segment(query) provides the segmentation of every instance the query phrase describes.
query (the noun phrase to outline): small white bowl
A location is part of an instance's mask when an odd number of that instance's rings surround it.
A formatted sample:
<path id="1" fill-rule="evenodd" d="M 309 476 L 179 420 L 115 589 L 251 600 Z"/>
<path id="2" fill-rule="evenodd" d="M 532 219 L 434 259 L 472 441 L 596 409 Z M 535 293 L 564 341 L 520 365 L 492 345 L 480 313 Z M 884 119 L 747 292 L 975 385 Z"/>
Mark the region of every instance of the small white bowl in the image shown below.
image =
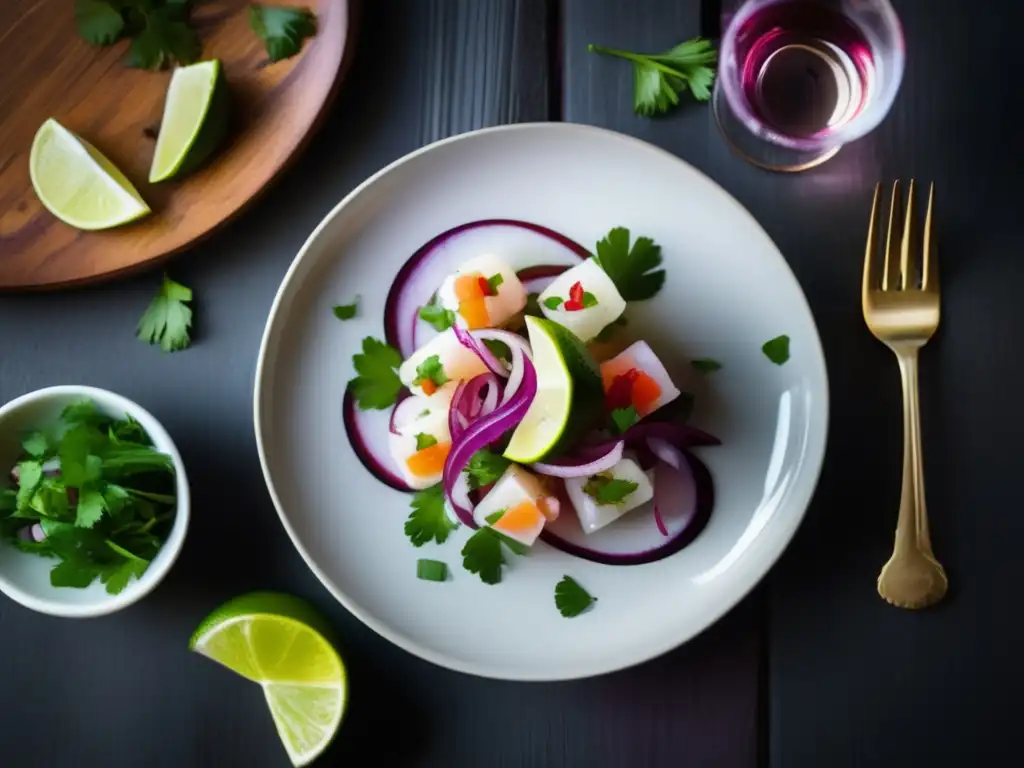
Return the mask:
<path id="1" fill-rule="evenodd" d="M 108 594 L 98 579 L 87 588 L 55 587 L 50 584 L 49 572 L 58 561 L 23 552 L 0 540 L 0 591 L 17 602 L 35 611 L 61 617 L 96 617 L 114 612 L 132 604 L 150 592 L 163 578 L 175 561 L 182 547 L 189 520 L 190 506 L 189 488 L 183 462 L 177 449 L 166 430 L 151 414 L 133 401 L 106 390 L 84 386 L 68 385 L 47 388 L 28 393 L 0 407 L 0 469 L 5 477 L 8 469 L 15 464 L 21 452 L 20 441 L 25 432 L 54 422 L 67 403 L 84 398 L 90 399 L 103 411 L 114 417 L 129 415 L 140 423 L 150 437 L 156 449 L 170 456 L 175 467 L 177 507 L 174 525 L 162 547 L 141 578 L 134 579 L 117 595 Z"/>

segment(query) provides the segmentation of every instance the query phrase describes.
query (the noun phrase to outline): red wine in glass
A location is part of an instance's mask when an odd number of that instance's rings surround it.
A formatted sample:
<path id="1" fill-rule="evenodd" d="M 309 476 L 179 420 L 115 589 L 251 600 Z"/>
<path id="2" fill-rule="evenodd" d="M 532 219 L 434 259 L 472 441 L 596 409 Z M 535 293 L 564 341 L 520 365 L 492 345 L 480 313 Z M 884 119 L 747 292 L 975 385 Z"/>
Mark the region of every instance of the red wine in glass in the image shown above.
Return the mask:
<path id="1" fill-rule="evenodd" d="M 833 155 L 843 142 L 864 134 L 881 120 L 896 94 L 903 67 L 902 35 L 894 13 L 886 0 L 749 0 L 732 19 L 722 40 L 721 68 L 716 94 L 715 113 L 729 141 L 753 162 L 780 170 L 799 170 Z"/>

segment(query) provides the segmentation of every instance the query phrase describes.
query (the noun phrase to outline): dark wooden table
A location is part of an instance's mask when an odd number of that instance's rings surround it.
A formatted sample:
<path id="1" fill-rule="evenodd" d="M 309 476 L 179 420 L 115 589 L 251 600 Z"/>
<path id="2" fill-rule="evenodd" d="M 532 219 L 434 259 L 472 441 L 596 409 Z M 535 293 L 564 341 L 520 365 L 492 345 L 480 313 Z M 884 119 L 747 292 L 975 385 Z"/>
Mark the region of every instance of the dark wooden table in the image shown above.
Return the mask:
<path id="1" fill-rule="evenodd" d="M 173 276 L 196 289 L 197 339 L 193 349 L 166 357 L 134 340 L 133 327 L 159 281 L 157 272 L 78 292 L 0 297 L 0 401 L 48 384 L 83 383 L 117 390 L 150 408 L 176 438 L 194 482 L 194 519 L 183 556 L 164 584 L 142 603 L 109 618 L 79 621 L 48 618 L 0 598 L 0 765 L 13 768 L 44 766 L 249 767 L 287 765 L 258 689 L 184 650 L 188 637 L 203 615 L 225 598 L 257 588 L 284 589 L 314 601 L 338 625 L 351 671 L 353 697 L 347 723 L 321 764 L 462 767 L 796 767 L 1014 765 L 1022 672 L 1015 600 L 1024 517 L 1018 508 L 1018 447 L 1024 420 L 1018 389 L 1024 373 L 1015 345 L 1024 337 L 1023 217 L 1018 210 L 1021 155 L 1015 113 L 1022 5 L 994 0 L 897 1 L 907 34 L 908 68 L 898 101 L 882 127 L 816 171 L 793 177 L 762 173 L 728 153 L 706 106 L 688 104 L 666 119 L 648 120 L 632 115 L 629 67 L 585 52 L 588 41 L 641 50 L 666 48 L 687 36 L 715 33 L 714 2 L 687 0 L 393 0 L 364 3 L 355 61 L 338 103 L 305 154 L 258 205 L 221 233 L 167 265 Z M 588 681 L 543 685 L 483 681 L 436 668 L 394 648 L 350 617 L 316 582 L 286 538 L 264 490 L 252 433 L 251 395 L 258 342 L 272 297 L 299 245 L 324 214 L 363 178 L 406 152 L 443 137 L 489 124 L 562 119 L 614 128 L 665 147 L 701 169 L 739 199 L 774 237 L 808 293 L 828 356 L 832 393 L 830 447 L 818 494 L 794 543 L 763 586 L 723 621 L 685 647 L 638 668 Z M 944 328 L 922 356 L 922 402 L 929 497 L 935 547 L 954 585 L 945 605 L 926 613 L 907 613 L 885 606 L 874 593 L 874 578 L 891 545 L 900 471 L 899 388 L 893 359 L 863 328 L 858 299 L 861 249 L 871 190 L 876 180 L 912 176 L 937 182 L 944 285 Z"/>

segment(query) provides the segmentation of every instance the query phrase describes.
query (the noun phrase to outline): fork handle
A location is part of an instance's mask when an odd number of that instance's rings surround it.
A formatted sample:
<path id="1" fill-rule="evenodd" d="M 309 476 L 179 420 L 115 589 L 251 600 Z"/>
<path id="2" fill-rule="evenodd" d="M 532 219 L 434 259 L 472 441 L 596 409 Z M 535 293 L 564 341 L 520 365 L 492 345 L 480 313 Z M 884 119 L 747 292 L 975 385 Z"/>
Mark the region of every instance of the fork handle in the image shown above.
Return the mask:
<path id="1" fill-rule="evenodd" d="M 920 434 L 920 417 L 918 387 L 918 348 L 896 350 L 902 380 L 904 440 L 902 486 L 895 544 L 897 550 L 913 548 L 932 557 L 925 496 L 922 453 Z"/>

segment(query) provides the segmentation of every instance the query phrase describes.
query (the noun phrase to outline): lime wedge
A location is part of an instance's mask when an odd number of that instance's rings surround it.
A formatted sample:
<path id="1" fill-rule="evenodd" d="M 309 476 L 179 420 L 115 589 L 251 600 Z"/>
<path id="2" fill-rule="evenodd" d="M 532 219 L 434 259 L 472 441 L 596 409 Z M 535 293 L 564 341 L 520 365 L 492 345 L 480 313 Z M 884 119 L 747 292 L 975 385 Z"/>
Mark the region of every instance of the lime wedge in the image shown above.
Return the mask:
<path id="1" fill-rule="evenodd" d="M 164 110 L 149 177 L 149 182 L 158 182 L 181 176 L 195 169 L 214 152 L 225 136 L 228 124 L 228 101 L 227 86 L 219 60 L 213 59 L 174 70 L 167 93 Z"/>
<path id="2" fill-rule="evenodd" d="M 566 328 L 550 320 L 525 316 L 538 382 L 538 391 L 525 416 L 516 429 L 504 453 L 506 458 L 519 463 L 532 463 L 558 454 L 570 446 L 573 441 L 597 424 L 603 408 L 603 387 L 599 368 L 581 340 Z"/>
<path id="3" fill-rule="evenodd" d="M 258 592 L 238 597 L 219 607 L 205 619 L 190 639 L 189 648 L 214 660 L 262 686 L 279 735 L 294 766 L 305 766 L 325 750 L 337 732 L 347 705 L 347 682 L 344 665 L 339 655 L 324 634 L 330 634 L 323 619 L 305 602 L 285 594 Z"/>
<path id="4" fill-rule="evenodd" d="M 100 230 L 128 223 L 149 213 L 150 209 L 128 179 L 105 157 L 87 142 L 75 135 L 51 118 L 42 124 L 35 135 L 30 154 L 30 177 L 36 193 L 45 207 L 58 218 L 76 228 L 87 230 Z"/>

